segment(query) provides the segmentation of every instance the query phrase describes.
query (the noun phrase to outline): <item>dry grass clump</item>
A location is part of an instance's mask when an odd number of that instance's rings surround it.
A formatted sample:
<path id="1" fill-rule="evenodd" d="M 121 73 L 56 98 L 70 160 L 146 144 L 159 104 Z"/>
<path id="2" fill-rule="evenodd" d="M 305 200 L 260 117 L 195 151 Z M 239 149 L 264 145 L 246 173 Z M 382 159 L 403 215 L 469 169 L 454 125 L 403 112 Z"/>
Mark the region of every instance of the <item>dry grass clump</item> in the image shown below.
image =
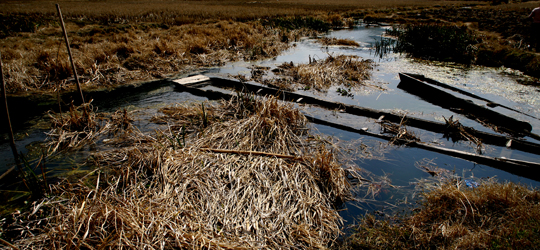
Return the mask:
<path id="1" fill-rule="evenodd" d="M 56 249 L 73 247 L 142 248 L 268 248 L 324 248 L 338 236 L 341 220 L 324 193 L 317 188 L 317 183 L 309 169 L 300 162 L 259 156 L 227 155 L 199 152 L 188 149 L 179 151 L 170 149 L 162 151 L 145 147 L 141 149 L 134 148 L 121 155 L 127 159 L 118 169 L 122 173 L 108 181 L 104 189 L 98 185 L 94 187 L 78 186 L 70 190 L 58 190 L 72 196 L 55 207 L 54 216 L 50 219 L 47 231 L 19 244 L 29 248 L 52 247 Z M 73 195 L 79 192 L 88 196 Z"/>
<path id="2" fill-rule="evenodd" d="M 228 21 L 200 24 L 191 24 L 168 27 L 121 24 L 106 26 L 94 24 L 87 24 L 83 26 L 68 25 L 71 46 L 76 66 L 84 88 L 108 87 L 140 80 L 162 78 L 171 74 L 189 70 L 196 67 L 220 66 L 230 61 L 247 60 L 254 60 L 276 56 L 289 47 L 288 37 L 298 36 L 297 31 L 288 31 L 267 27 L 256 21 L 245 23 Z M 68 57 L 62 44 L 61 31 L 59 27 L 52 24 L 22 37 L 6 37 L 0 44 L 7 51 L 2 53 L 8 93 L 17 93 L 37 91 L 51 91 L 64 82 L 62 88 L 73 89 L 72 71 L 69 65 Z"/>
<path id="3" fill-rule="evenodd" d="M 174 130 L 178 130 L 183 129 L 190 132 L 201 131 L 207 126 L 225 118 L 222 117 L 227 115 L 226 113 L 222 113 L 223 109 L 212 104 L 203 102 L 199 104 L 187 103 L 182 105 L 178 104 L 174 106 L 162 108 L 158 111 L 164 114 L 162 115 L 152 117 L 151 121 L 158 124 L 169 124 L 169 127 Z M 219 114 L 222 118 L 218 117 Z"/>
<path id="4" fill-rule="evenodd" d="M 52 248 L 143 248 L 147 249 L 196 248 L 329 248 L 341 233 L 342 219 L 336 209 L 343 202 L 351 199 L 351 185 L 346 172 L 325 143 L 308 136 L 305 117 L 297 110 L 274 99 L 255 99 L 251 96 L 240 96 L 207 109 L 208 121 L 222 116 L 222 121 L 203 125 L 199 118 L 202 107 L 190 111 L 184 107 L 161 109 L 169 117 L 160 117 L 169 123 L 169 132 L 177 133 L 179 127 L 197 130 L 182 147 L 176 147 L 173 142 L 160 136 L 153 137 L 139 133 L 131 135 L 130 142 L 121 148 L 95 155 L 92 159 L 101 167 L 78 183 L 61 183 L 52 186 L 52 198 L 44 200 L 36 206 L 29 218 L 41 213 L 40 226 L 30 219 L 19 227 L 20 237 L 15 243 L 18 247 L 29 249 Z"/>
<path id="5" fill-rule="evenodd" d="M 226 103 L 226 109 L 231 110 L 236 114 L 236 119 L 220 123 L 215 123 L 204 132 L 208 135 L 202 137 L 195 142 L 198 147 L 203 148 L 210 148 L 236 150 L 269 152 L 267 153 L 301 156 L 306 153 L 305 139 L 303 137 L 307 136 L 307 119 L 303 116 L 299 110 L 294 108 L 291 104 L 280 103 L 275 97 L 270 97 L 266 101 L 250 100 L 251 96 L 240 96 Z"/>
<path id="6" fill-rule="evenodd" d="M 66 148 L 74 148 L 87 142 L 99 134 L 100 126 L 92 105 L 89 102 L 80 106 L 71 105 L 69 113 L 65 114 L 49 114 L 49 118 L 51 119 L 51 130 L 47 133 L 49 142 L 47 143 L 49 147 L 49 152 L 53 153 Z"/>
<path id="7" fill-rule="evenodd" d="M 329 46 L 333 45 L 344 46 L 350 46 L 357 47 L 361 46 L 355 41 L 350 39 L 342 39 L 331 37 L 333 38 L 327 37 L 323 37 L 318 40 L 324 45 Z"/>
<path id="8" fill-rule="evenodd" d="M 364 86 L 377 89 L 383 89 L 382 87 L 370 84 L 366 82 L 370 77 L 370 72 L 373 68 L 373 61 L 361 59 L 356 56 L 338 55 L 339 56 L 329 55 L 325 60 L 310 60 L 310 63 L 294 65 L 293 63 L 284 63 L 272 72 L 281 77 L 265 80 L 263 83 L 276 86 L 287 89 L 293 89 L 299 87 L 303 89 L 314 89 L 318 91 L 326 91 L 332 86 L 343 86 L 347 88 L 354 88 L 360 86 Z"/>
<path id="9" fill-rule="evenodd" d="M 406 126 L 405 125 L 406 120 L 404 116 L 399 124 L 395 124 L 389 121 L 381 119 L 384 117 L 381 117 L 378 122 L 381 126 L 382 133 L 389 133 L 393 135 L 392 139 L 389 143 L 393 144 L 397 142 L 403 141 L 408 142 L 418 142 L 421 140 L 412 132 L 407 130 Z"/>
<path id="10" fill-rule="evenodd" d="M 47 140 L 45 144 L 48 148 L 48 152 L 51 154 L 60 150 L 69 149 L 75 149 L 92 142 L 100 136 L 107 134 L 115 134 L 122 131 L 131 131 L 132 127 L 132 119 L 126 110 L 113 113 L 108 120 L 102 115 L 96 113 L 91 103 L 87 103 L 77 106 L 71 105 L 69 113 L 49 114 L 51 121 L 51 129 L 47 134 Z"/>
<path id="11" fill-rule="evenodd" d="M 394 221 L 380 220 L 372 216 L 367 216 L 363 219 L 356 232 L 348 241 L 345 248 L 394 249 L 425 249 L 429 248 L 446 249 L 532 249 L 537 247 L 540 242 L 540 191 L 517 184 L 511 183 L 498 183 L 494 181 L 485 181 L 475 188 L 470 188 L 465 185 L 465 181 L 460 181 L 454 180 L 442 183 L 432 190 L 426 191 L 423 195 L 425 199 L 421 204 L 420 210 L 409 217 L 401 217 Z"/>
<path id="12" fill-rule="evenodd" d="M 308 135 L 307 120 L 301 113 L 290 104 L 281 103 L 273 96 L 264 101 L 258 100 L 254 96 L 239 94 L 228 101 L 224 101 L 219 105 L 205 104 L 195 105 L 191 104 L 177 105 L 160 109 L 163 115 L 153 117 L 152 121 L 163 124 L 167 123 L 170 130 L 174 130 L 189 133 L 197 133 L 196 138 L 192 141 L 197 147 L 204 148 L 249 151 L 257 151 L 275 154 L 294 155 L 301 156 L 306 149 L 304 137 Z"/>

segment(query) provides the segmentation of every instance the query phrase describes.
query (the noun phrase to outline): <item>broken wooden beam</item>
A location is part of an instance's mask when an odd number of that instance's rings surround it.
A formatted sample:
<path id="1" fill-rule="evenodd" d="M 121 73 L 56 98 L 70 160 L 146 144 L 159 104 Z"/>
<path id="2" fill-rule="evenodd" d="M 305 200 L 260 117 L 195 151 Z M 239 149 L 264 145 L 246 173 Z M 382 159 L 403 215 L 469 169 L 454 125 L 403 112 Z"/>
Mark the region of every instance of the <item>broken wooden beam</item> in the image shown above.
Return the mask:
<path id="1" fill-rule="evenodd" d="M 341 112 L 370 118 L 379 119 L 382 115 L 388 121 L 399 124 L 404 120 L 404 125 L 421 129 L 437 133 L 444 133 L 450 129 L 446 123 L 431 121 L 413 117 L 406 117 L 379 110 L 351 105 L 328 101 L 304 95 L 255 84 L 256 83 L 242 82 L 234 79 L 215 77 L 211 77 L 211 81 L 213 86 L 225 88 L 231 88 L 241 92 L 246 91 L 262 95 L 270 95 L 278 97 L 281 100 L 316 105 L 328 109 L 338 110 Z M 525 140 L 479 131 L 469 127 L 463 127 L 467 132 L 481 140 L 482 143 L 506 147 L 511 142 L 509 148 L 535 154 L 540 154 L 540 145 L 535 143 L 529 142 Z"/>
<path id="2" fill-rule="evenodd" d="M 486 102 L 486 106 L 491 107 L 501 107 L 514 112 L 530 117 L 535 119 L 540 120 L 539 118 L 515 109 L 509 107 L 482 97 L 461 89 L 441 82 L 435 80 L 430 78 L 425 77 L 424 75 L 407 73 L 399 73 L 401 74 L 410 76 L 422 81 L 423 81 L 428 84 L 431 84 L 437 86 L 454 91 L 463 95 L 477 99 Z"/>
<path id="3" fill-rule="evenodd" d="M 358 129 L 347 126 L 326 121 L 316 118 L 308 116 L 304 114 L 308 120 L 314 123 L 333 127 L 342 130 L 382 139 L 406 145 L 411 147 L 415 147 L 459 158 L 480 164 L 490 166 L 514 174 L 535 180 L 540 181 L 540 176 L 531 176 L 530 173 L 535 171 L 540 167 L 539 163 L 524 161 L 513 159 L 501 158 L 485 156 L 431 145 L 421 142 L 403 140 L 403 139 L 397 139 L 392 136 L 374 133 L 362 129 Z M 234 96 L 233 94 L 210 90 L 203 90 L 182 85 L 183 86 L 178 86 L 181 90 L 200 96 L 206 97 L 210 99 L 229 99 Z"/>
<path id="4" fill-rule="evenodd" d="M 527 122 L 521 121 L 507 116 L 482 106 L 477 105 L 470 101 L 457 97 L 438 88 L 432 86 L 420 79 L 415 78 L 414 75 L 399 73 L 401 81 L 398 85 L 399 88 L 411 94 L 415 95 L 428 102 L 456 113 L 461 114 L 473 120 L 480 120 L 482 125 L 486 124 L 495 126 L 499 129 L 511 134 L 518 136 L 529 135 L 532 130 L 532 126 Z"/>

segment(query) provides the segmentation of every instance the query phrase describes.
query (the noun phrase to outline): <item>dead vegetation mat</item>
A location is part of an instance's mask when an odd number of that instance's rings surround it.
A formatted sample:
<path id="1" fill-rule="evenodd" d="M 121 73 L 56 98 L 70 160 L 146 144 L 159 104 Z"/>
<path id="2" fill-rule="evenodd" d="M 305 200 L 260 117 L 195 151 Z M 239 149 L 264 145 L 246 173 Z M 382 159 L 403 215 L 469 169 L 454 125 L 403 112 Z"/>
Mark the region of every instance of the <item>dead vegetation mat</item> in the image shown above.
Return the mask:
<path id="1" fill-rule="evenodd" d="M 189 113 L 184 105 L 162 109 L 163 114 L 154 118 L 168 127 L 151 135 L 135 132 L 108 141 L 116 148 L 95 154 L 90 161 L 98 168 L 75 183 L 66 181 L 50 186 L 50 196 L 35 203 L 31 211 L 18 215 L 9 228 L 18 235 L 12 243 L 23 249 L 38 249 L 47 248 L 60 249 L 77 248 L 100 249 L 106 248 L 153 249 L 187 248 L 191 249 L 214 248 L 329 248 L 340 234 L 343 221 L 337 210 L 343 202 L 351 199 L 351 178 L 337 160 L 333 150 L 327 143 L 310 136 L 305 117 L 297 110 L 274 99 L 258 99 L 243 95 L 215 105 L 191 105 Z"/>
<path id="2" fill-rule="evenodd" d="M 371 60 L 362 58 L 357 56 L 328 54 L 327 58 L 319 59 L 309 57 L 309 62 L 304 64 L 295 64 L 292 62 L 286 62 L 271 70 L 272 74 L 266 71 L 271 68 L 263 67 L 253 67 L 250 80 L 281 89 L 292 91 L 299 89 L 308 90 L 312 90 L 320 92 L 326 92 L 332 87 L 339 86 L 338 91 L 344 91 L 348 93 L 355 89 L 362 88 L 380 90 L 385 90 L 384 86 L 380 86 L 369 82 L 373 68 L 376 64 Z M 232 76 L 242 80 L 248 80 L 245 76 L 240 75 Z M 340 90 L 342 86 L 345 90 Z"/>
<path id="3" fill-rule="evenodd" d="M 513 183 L 499 183 L 492 179 L 487 180 L 477 183 L 475 181 L 452 178 L 440 182 L 436 185 L 429 187 L 423 191 L 423 201 L 418 209 L 409 216 L 398 216 L 390 218 L 383 218 L 372 215 L 365 216 L 356 229 L 356 233 L 348 239 L 342 249 L 515 249 L 537 249 L 540 237 L 540 191 L 522 185 Z"/>
<path id="4" fill-rule="evenodd" d="M 289 40 L 295 40 L 311 31 L 304 29 L 288 31 L 265 26 L 256 21 L 245 22 L 225 21 L 216 21 L 212 23 L 189 24 L 161 27 L 127 24 L 113 24 L 106 26 L 90 23 L 79 26 L 68 21 L 67 26 L 73 58 L 83 89 L 87 90 L 109 88 L 141 81 L 163 78 L 202 67 L 210 67 L 221 66 L 228 62 L 243 60 L 248 61 L 274 57 L 290 47 Z M 56 23 L 52 22 L 33 32 L 23 33 L 18 36 L 7 36 L 0 43 L 7 94 L 23 95 L 29 93 L 52 93 L 56 91 L 73 91 L 75 84 L 73 73 L 60 28 Z"/>

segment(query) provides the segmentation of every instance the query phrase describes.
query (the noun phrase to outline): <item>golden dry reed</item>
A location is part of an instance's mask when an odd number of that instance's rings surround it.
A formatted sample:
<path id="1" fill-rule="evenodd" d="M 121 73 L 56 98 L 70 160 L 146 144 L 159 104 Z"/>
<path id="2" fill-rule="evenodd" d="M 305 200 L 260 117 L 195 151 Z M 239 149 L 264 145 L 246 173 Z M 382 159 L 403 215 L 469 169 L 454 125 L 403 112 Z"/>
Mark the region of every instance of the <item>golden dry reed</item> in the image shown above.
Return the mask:
<path id="1" fill-rule="evenodd" d="M 49 155 L 59 151 L 66 150 L 73 150 L 92 143 L 99 138 L 105 135 L 115 135 L 120 132 L 133 132 L 134 127 L 132 125 L 133 119 L 126 110 L 116 112 L 112 114 L 108 115 L 97 113 L 90 102 L 75 107 L 72 103 L 68 113 L 49 113 L 48 115 L 51 121 L 51 130 L 45 134 L 48 134 L 45 143 Z"/>
<path id="2" fill-rule="evenodd" d="M 318 40 L 324 45 L 329 46 L 334 45 L 343 46 L 347 46 L 358 47 L 360 46 L 356 41 L 349 39 L 340 39 L 332 37 L 323 37 Z"/>
<path id="3" fill-rule="evenodd" d="M 305 64 L 284 63 L 276 68 L 272 70 L 275 76 L 264 78 L 263 76 L 267 73 L 262 70 L 252 71 L 252 80 L 260 82 L 264 84 L 288 90 L 302 89 L 307 90 L 313 89 L 317 91 L 326 92 L 331 86 L 341 86 L 349 89 L 349 90 L 360 87 L 365 87 L 378 90 L 384 90 L 384 87 L 367 82 L 370 78 L 374 63 L 372 60 L 360 58 L 356 56 L 340 55 L 334 55 L 330 54 L 324 59 L 309 58 L 309 63 Z"/>
<path id="4" fill-rule="evenodd" d="M 186 111 L 185 107 L 170 107 L 162 110 L 165 116 L 156 117 L 157 121 L 168 123 L 168 129 L 151 136 L 137 132 L 122 136 L 122 141 L 114 141 L 115 149 L 94 155 L 93 160 L 100 167 L 77 183 L 65 182 L 53 185 L 51 196 L 38 202 L 32 211 L 24 215 L 27 219 L 21 228 L 20 237 L 14 244 L 22 249 L 114 248 L 139 249 L 158 249 L 187 248 L 191 249 L 224 248 L 258 249 L 263 248 L 329 248 L 341 233 L 343 221 L 337 210 L 342 202 L 352 199 L 350 178 L 337 160 L 334 151 L 323 141 L 309 136 L 306 119 L 298 110 L 273 98 L 259 99 L 246 95 L 240 95 L 217 106 L 204 103 L 188 112 L 176 112 L 172 110 Z M 43 218 L 39 223 L 30 219 L 38 215 Z M 171 141 L 181 135 L 186 137 Z"/>
<path id="5" fill-rule="evenodd" d="M 340 249 L 472 249 L 536 249 L 540 241 L 539 235 L 540 223 L 540 193 L 538 189 L 531 188 L 524 185 L 509 182 L 501 183 L 494 179 L 462 178 L 447 170 L 437 167 L 431 160 L 425 159 L 417 164 L 417 167 L 431 174 L 432 178 L 420 180 L 418 186 L 422 199 L 412 213 L 383 218 L 372 215 L 367 215 L 363 217 L 352 236 L 348 237 Z"/>
<path id="6" fill-rule="evenodd" d="M 133 26 L 107 29 L 99 25 L 87 25 L 82 28 L 71 28 L 70 38 L 76 65 L 86 90 L 98 87 L 109 87 L 134 81 L 159 78 L 192 70 L 196 67 L 219 66 L 229 61 L 248 60 L 277 56 L 281 51 L 288 48 L 288 44 L 281 41 L 284 36 L 293 36 L 295 32 L 288 32 L 267 28 L 256 22 L 244 23 L 225 21 L 208 24 L 176 26 L 166 29 L 161 28 L 146 30 Z M 18 37 L 7 37 L 3 43 L 12 43 L 2 54 L 5 59 L 5 73 L 8 91 L 13 94 L 28 91 L 50 91 L 56 89 L 72 89 L 72 81 L 68 78 L 71 74 L 67 53 L 62 50 L 60 37 L 55 36 L 59 30 L 51 25 L 23 40 Z"/>
<path id="7" fill-rule="evenodd" d="M 292 41 L 302 36 L 303 31 L 282 29 L 260 25 L 267 19 L 288 17 L 315 17 L 336 26 L 349 27 L 354 24 L 353 16 L 363 17 L 365 13 L 374 12 L 365 8 L 378 8 L 410 6 L 427 6 L 435 4 L 445 5 L 446 1 L 428 2 L 416 0 L 400 1 L 395 0 L 367 1 L 339 0 L 329 4 L 323 1 L 256 1 L 247 3 L 239 0 L 215 1 L 113 1 L 4 1 L 0 3 L 0 18 L 4 25 L 0 30 L 0 47 L 5 66 L 7 90 L 10 94 L 46 93 L 56 89 L 74 89 L 67 54 L 63 46 L 61 31 L 56 18 L 54 4 L 59 3 L 62 8 L 78 73 L 83 81 L 83 89 L 110 87 L 142 80 L 155 79 L 191 71 L 197 67 L 218 66 L 230 61 L 241 60 L 254 60 L 262 58 L 274 57 L 289 46 L 288 41 Z"/>

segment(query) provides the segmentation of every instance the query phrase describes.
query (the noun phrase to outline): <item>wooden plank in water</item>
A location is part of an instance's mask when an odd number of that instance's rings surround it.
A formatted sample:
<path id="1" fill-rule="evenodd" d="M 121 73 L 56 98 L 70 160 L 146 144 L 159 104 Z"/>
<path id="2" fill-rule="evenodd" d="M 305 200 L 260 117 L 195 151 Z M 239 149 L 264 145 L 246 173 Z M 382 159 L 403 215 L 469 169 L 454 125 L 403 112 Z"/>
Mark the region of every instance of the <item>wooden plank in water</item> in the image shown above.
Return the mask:
<path id="1" fill-rule="evenodd" d="M 210 77 L 202 75 L 195 75 L 189 77 L 178 79 L 173 80 L 173 82 L 184 86 L 188 86 L 203 82 L 209 81 L 211 80 Z"/>
<path id="2" fill-rule="evenodd" d="M 479 96 L 463 90 L 441 82 L 425 77 L 424 75 L 407 73 L 399 73 L 400 79 L 405 80 L 408 78 L 415 78 L 429 84 L 435 85 L 444 88 L 448 89 L 461 94 L 467 96 L 480 100 L 487 102 L 486 106 L 494 108 L 498 106 L 524 115 L 535 119 L 540 120 L 540 119 L 536 117 L 531 115 L 509 107 L 492 101 L 488 99 Z"/>
<path id="3" fill-rule="evenodd" d="M 525 177 L 533 180 L 540 181 L 540 177 L 529 174 L 534 171 L 535 171 L 540 167 L 540 163 L 524 161 L 513 159 L 502 158 L 483 156 L 457 150 L 440 147 L 421 142 L 409 141 L 401 139 L 394 139 L 394 137 L 371 132 L 368 131 L 326 121 L 305 115 L 308 120 L 315 123 L 337 128 L 342 130 L 370 136 L 386 140 L 394 140 L 399 143 L 412 147 L 415 147 L 455 157 L 481 164 L 494 167 L 510 173 Z M 228 99 L 234 96 L 232 94 L 209 90 L 204 90 L 190 87 L 186 87 L 185 90 L 193 94 L 206 97 L 210 99 Z M 217 79 L 213 79 L 214 84 Z M 229 81 L 228 83 L 233 83 L 233 81 Z"/>
<path id="4" fill-rule="evenodd" d="M 396 123 L 401 123 L 404 117 L 400 115 L 373 109 L 351 105 L 327 101 L 312 97 L 259 85 L 256 85 L 249 82 L 241 82 L 235 79 L 215 77 L 211 77 L 211 84 L 216 87 L 229 89 L 232 88 L 243 92 L 247 91 L 261 96 L 268 95 L 279 97 L 280 100 L 316 105 L 329 109 L 336 109 L 342 112 L 355 115 L 377 119 L 384 115 L 384 119 Z M 540 145 L 526 141 L 501 135 L 492 134 L 467 127 L 465 127 L 466 131 L 472 135 L 478 138 L 485 144 L 497 145 L 535 154 L 540 154 Z M 410 117 L 406 117 L 404 125 L 438 133 L 444 133 L 448 127 L 445 123 L 425 120 L 420 118 Z M 195 95 L 204 96 L 210 99 L 228 99 L 233 95 L 208 90 L 207 92 L 196 87 L 186 87 L 183 89 Z M 510 139 L 512 139 L 511 145 L 507 145 Z"/>
<path id="5" fill-rule="evenodd" d="M 497 130 L 506 132 L 515 136 L 521 136 L 526 135 L 538 139 L 531 133 L 532 127 L 530 123 L 513 118 L 473 103 L 468 100 L 457 97 L 441 89 L 431 86 L 423 80 L 415 78 L 414 75 L 399 73 L 401 81 L 397 87 L 411 94 L 418 96 L 423 100 L 451 111 L 463 115 L 471 120 L 480 121 L 482 125 L 492 128 L 490 125 L 495 125 Z"/>

